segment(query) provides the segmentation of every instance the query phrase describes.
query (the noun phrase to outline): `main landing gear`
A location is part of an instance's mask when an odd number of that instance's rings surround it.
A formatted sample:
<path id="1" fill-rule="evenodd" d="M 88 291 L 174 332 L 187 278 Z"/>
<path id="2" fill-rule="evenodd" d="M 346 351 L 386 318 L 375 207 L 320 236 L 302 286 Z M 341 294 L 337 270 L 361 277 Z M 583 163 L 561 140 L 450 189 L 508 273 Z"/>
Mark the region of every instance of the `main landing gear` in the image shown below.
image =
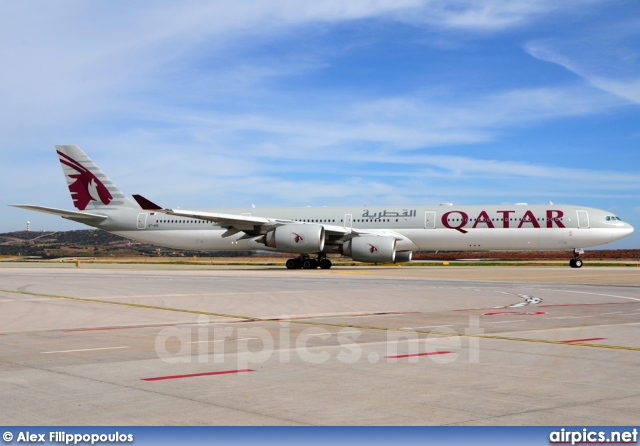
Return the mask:
<path id="1" fill-rule="evenodd" d="M 575 250 L 574 248 L 574 256 L 570 261 L 569 263 L 571 268 L 581 268 L 583 265 L 583 261 L 578 257 L 582 254 L 584 254 L 584 250 L 576 248 Z"/>
<path id="2" fill-rule="evenodd" d="M 318 268 L 325 269 L 330 269 L 333 263 L 323 254 L 319 254 L 317 259 L 313 259 L 306 255 L 302 254 L 297 258 L 288 259 L 286 262 L 287 269 L 314 269 Z"/>

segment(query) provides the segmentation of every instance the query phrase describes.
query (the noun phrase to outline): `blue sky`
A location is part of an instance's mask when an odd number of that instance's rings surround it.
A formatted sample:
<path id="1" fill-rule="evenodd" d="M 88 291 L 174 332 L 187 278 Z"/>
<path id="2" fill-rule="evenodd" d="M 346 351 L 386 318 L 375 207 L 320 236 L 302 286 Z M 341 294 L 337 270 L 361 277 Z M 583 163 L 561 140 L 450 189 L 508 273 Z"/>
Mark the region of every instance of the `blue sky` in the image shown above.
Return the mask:
<path id="1" fill-rule="evenodd" d="M 73 208 L 54 151 L 54 144 L 79 144 L 126 194 L 139 193 L 166 207 L 267 206 L 414 204 L 568 203 L 611 210 L 639 230 L 611 247 L 640 248 L 640 4 L 636 1 L 402 0 L 300 1 L 72 1 L 40 2 L 0 0 L 0 188 L 0 232 L 22 230 L 29 219 L 33 230 L 79 229 L 84 226 L 58 218 L 6 207 L 11 202 Z"/>

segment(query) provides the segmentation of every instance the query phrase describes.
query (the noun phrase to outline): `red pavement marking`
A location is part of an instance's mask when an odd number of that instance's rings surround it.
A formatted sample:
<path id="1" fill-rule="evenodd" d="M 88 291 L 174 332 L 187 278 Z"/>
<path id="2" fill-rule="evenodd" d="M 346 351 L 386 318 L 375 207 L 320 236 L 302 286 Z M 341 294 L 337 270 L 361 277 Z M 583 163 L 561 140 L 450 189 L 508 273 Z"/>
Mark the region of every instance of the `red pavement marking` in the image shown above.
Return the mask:
<path id="1" fill-rule="evenodd" d="M 144 378 L 141 380 L 148 381 L 152 381 L 174 379 L 188 378 L 195 377 L 206 376 L 228 374 L 232 374 L 250 372 L 255 371 L 251 369 L 243 369 L 241 370 L 231 370 L 225 371 L 209 372 L 193 374 L 176 375 L 170 376 L 165 376 L 148 378 Z"/>
<path id="2" fill-rule="evenodd" d="M 128 329 L 149 328 L 162 327 L 171 326 L 175 326 L 178 324 L 162 324 L 158 325 L 145 325 L 131 326 L 109 327 L 86 328 L 78 329 L 73 329 L 63 330 L 63 332 L 76 332 L 91 331 L 114 330 Z"/>
<path id="3" fill-rule="evenodd" d="M 559 342 L 572 343 L 578 343 L 590 341 L 597 341 L 607 339 L 605 338 L 584 338 L 586 339 L 581 339 L 567 340 L 561 341 Z"/>
<path id="4" fill-rule="evenodd" d="M 496 312 L 484 313 L 485 316 L 508 316 L 512 315 L 521 316 L 531 316 L 542 315 L 546 314 L 546 312 L 542 312 L 538 311 L 539 312 Z"/>
<path id="5" fill-rule="evenodd" d="M 449 354 L 453 352 L 447 351 L 438 351 L 436 352 L 431 352 L 414 354 L 410 354 L 394 356 L 386 356 L 387 359 L 395 359 L 412 357 L 423 356 L 436 355 L 445 354 Z"/>

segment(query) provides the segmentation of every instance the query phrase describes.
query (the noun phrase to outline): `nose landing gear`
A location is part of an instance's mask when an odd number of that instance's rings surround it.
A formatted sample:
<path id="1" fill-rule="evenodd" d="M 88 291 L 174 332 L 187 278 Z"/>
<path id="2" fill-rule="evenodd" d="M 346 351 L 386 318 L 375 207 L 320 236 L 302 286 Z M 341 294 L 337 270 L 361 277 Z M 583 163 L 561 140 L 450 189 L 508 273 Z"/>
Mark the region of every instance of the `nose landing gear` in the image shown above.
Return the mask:
<path id="1" fill-rule="evenodd" d="M 569 263 L 570 267 L 575 268 L 581 268 L 583 265 L 583 261 L 578 257 L 583 254 L 584 254 L 584 250 L 582 249 L 577 248 L 575 249 L 574 250 L 574 256 L 570 261 Z"/>

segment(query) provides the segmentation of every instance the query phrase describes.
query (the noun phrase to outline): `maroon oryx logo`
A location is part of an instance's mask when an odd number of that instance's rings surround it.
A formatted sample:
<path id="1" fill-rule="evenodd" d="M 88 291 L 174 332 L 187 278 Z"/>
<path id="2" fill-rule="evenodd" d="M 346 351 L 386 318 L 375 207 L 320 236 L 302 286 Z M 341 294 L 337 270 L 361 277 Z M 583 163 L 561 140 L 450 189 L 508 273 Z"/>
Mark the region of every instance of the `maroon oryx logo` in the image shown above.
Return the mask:
<path id="1" fill-rule="evenodd" d="M 373 254 L 373 253 L 378 251 L 378 248 L 375 246 L 369 243 L 368 244 L 370 253 Z"/>
<path id="2" fill-rule="evenodd" d="M 106 206 L 114 199 L 104 184 L 91 172 L 76 161 L 62 152 L 58 151 L 61 163 L 73 169 L 79 173 L 68 176 L 76 181 L 68 186 L 75 206 L 78 210 L 85 210 L 90 201 L 99 201 Z"/>
<path id="3" fill-rule="evenodd" d="M 294 232 L 291 233 L 294 235 L 294 241 L 296 244 L 305 239 L 299 234 Z"/>

